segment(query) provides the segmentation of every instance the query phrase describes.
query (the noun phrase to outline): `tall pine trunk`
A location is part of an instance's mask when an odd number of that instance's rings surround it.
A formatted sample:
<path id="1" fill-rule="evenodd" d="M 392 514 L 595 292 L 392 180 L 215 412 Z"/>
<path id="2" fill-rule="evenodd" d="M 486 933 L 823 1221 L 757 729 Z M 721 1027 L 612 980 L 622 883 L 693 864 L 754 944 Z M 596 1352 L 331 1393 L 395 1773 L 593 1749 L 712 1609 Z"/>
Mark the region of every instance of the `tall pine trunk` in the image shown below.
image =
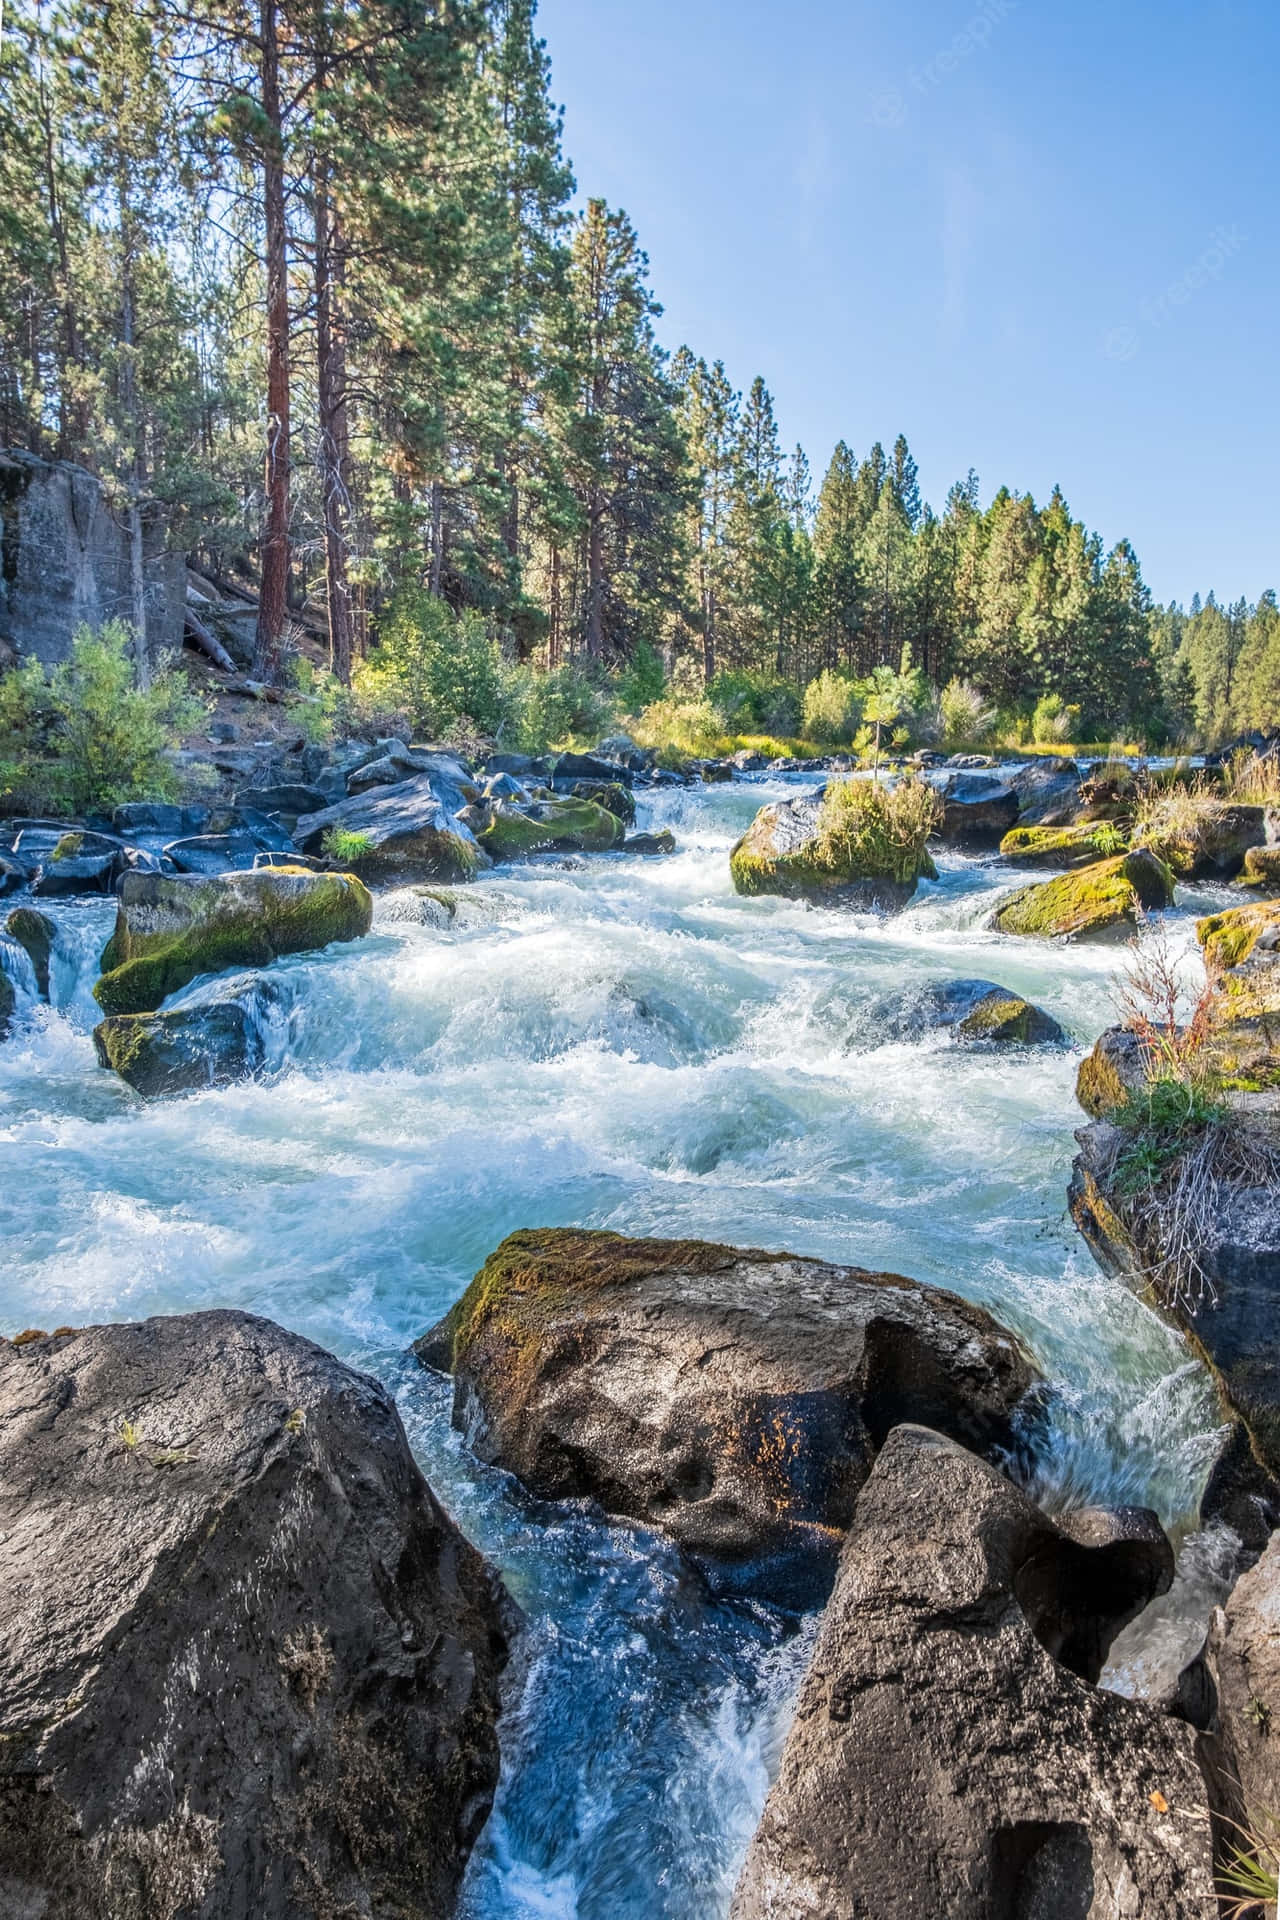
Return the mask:
<path id="1" fill-rule="evenodd" d="M 136 317 L 134 229 L 127 177 L 122 172 L 119 183 L 121 266 L 121 324 L 120 403 L 130 452 L 127 515 L 130 591 L 130 609 L 136 677 L 139 688 L 148 688 L 151 678 L 148 639 L 142 501 L 145 485 L 145 448 L 139 403 L 136 358 Z"/>
<path id="2" fill-rule="evenodd" d="M 603 609 L 605 576 L 604 547 L 604 507 L 597 490 L 593 489 L 590 502 L 587 560 L 587 622 L 586 633 L 588 658 L 599 661 L 604 657 Z"/>
<path id="3" fill-rule="evenodd" d="M 266 516 L 261 555 L 261 588 L 253 664 L 259 676 L 271 682 L 279 678 L 282 641 L 287 621 L 290 560 L 290 331 L 283 133 L 280 80 L 279 10 L 275 0 L 261 0 L 261 103 L 266 126 L 263 154 L 263 178 L 267 317 L 267 439 L 264 474 Z"/>
<path id="4" fill-rule="evenodd" d="M 346 337 L 341 303 L 344 277 L 344 243 L 341 221 L 330 196 L 327 163 L 319 161 L 316 170 L 315 211 L 315 278 L 319 457 L 325 548 L 327 605 L 331 670 L 344 686 L 351 682 L 354 618 L 349 574 L 350 522 L 350 461 L 346 387 Z"/>

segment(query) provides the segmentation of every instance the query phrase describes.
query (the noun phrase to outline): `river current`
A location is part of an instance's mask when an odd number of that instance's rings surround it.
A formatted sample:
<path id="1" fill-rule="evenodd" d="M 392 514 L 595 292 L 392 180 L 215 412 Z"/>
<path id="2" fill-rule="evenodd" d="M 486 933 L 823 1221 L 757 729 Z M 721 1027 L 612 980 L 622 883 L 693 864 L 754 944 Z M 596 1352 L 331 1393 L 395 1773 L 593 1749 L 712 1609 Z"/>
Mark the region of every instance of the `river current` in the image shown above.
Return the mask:
<path id="1" fill-rule="evenodd" d="M 383 896 L 368 939 L 280 965 L 293 1001 L 274 1034 L 280 1070 L 265 1082 L 145 1105 L 94 1062 L 92 986 L 111 904 L 60 904 L 52 1009 L 29 1010 L 0 1051 L 0 1240 L 5 1254 L 2 1330 L 229 1305 L 268 1315 L 376 1373 L 393 1389 L 424 1471 L 465 1531 L 497 1562 L 530 1624 L 503 1729 L 504 1777 L 463 1896 L 464 1920 L 715 1920 L 724 1913 L 783 1738 L 815 1626 L 745 1600 L 711 1596 L 660 1538 L 607 1525 L 586 1506 L 543 1506 L 473 1459 L 449 1423 L 450 1387 L 404 1359 L 407 1343 L 441 1316 L 502 1236 L 523 1225 L 577 1224 L 785 1249 L 912 1275 L 977 1300 L 1027 1341 L 1050 1383 L 1048 1439 L 1033 1470 L 1033 1491 L 1049 1505 L 1126 1501 L 1155 1506 L 1180 1547 L 1176 1589 L 1118 1642 L 1105 1683 L 1136 1692 L 1164 1683 L 1195 1648 L 1228 1560 L 1230 1539 L 1193 1530 L 1219 1421 L 1208 1379 L 1173 1333 L 1095 1265 L 1065 1216 L 1079 1054 L 1113 1018 L 1117 948 L 1019 942 L 983 930 L 1009 869 L 951 853 L 905 913 L 886 920 L 733 895 L 727 852 L 759 805 L 814 783 L 772 777 L 639 796 L 640 827 L 671 826 L 680 851 L 664 860 L 622 855 L 503 868 L 466 890 L 453 920 L 420 925 L 415 894 Z M 1072 1034 L 1074 1050 L 967 1051 L 940 1037 L 884 1044 L 874 1009 L 930 981 L 981 975 L 1037 1000 Z M 1187 909 L 1171 917 L 1173 941 L 1192 953 Z"/>

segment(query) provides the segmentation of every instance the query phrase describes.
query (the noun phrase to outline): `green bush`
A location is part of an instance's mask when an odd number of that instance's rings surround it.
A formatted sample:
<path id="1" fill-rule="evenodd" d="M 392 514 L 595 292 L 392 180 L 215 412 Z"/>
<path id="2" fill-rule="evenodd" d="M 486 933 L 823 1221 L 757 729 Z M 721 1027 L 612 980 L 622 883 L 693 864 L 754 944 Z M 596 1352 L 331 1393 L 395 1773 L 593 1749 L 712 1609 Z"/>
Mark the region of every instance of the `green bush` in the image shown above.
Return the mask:
<path id="1" fill-rule="evenodd" d="M 734 669 L 719 672 L 708 685 L 705 695 L 720 722 L 720 733 L 737 734 L 762 733 L 784 738 L 796 735 L 801 720 L 801 694 L 795 686 L 771 674 Z"/>
<path id="2" fill-rule="evenodd" d="M 803 702 L 803 730 L 805 738 L 827 745 L 848 745 L 852 740 L 861 722 L 862 704 L 852 679 L 827 668 L 810 682 L 805 690 Z"/>
<path id="3" fill-rule="evenodd" d="M 943 741 L 952 748 L 968 744 L 980 745 L 989 740 L 997 722 L 997 710 L 972 682 L 953 678 L 939 695 L 939 720 Z"/>
<path id="4" fill-rule="evenodd" d="M 380 716 L 401 715 L 416 738 L 442 738 L 464 720 L 485 736 L 499 736 L 508 717 L 510 704 L 502 655 L 482 616 L 472 611 L 456 616 L 446 604 L 417 587 L 402 589 L 379 621 L 377 646 L 355 668 L 352 688 L 357 701 Z"/>
<path id="5" fill-rule="evenodd" d="M 134 799 L 172 799 L 179 791 L 179 779 L 167 756 L 183 734 L 197 727 L 205 711 L 179 672 L 159 672 L 145 691 L 135 686 L 131 631 L 121 622 L 109 622 L 96 632 L 83 625 L 73 637 L 70 659 L 47 673 L 37 661 L 29 662 L 0 678 L 0 797 L 7 809 L 79 813 L 109 809 Z"/>
<path id="6" fill-rule="evenodd" d="M 927 869 L 926 843 L 941 814 L 941 803 L 933 789 L 918 777 L 906 775 L 891 788 L 869 779 L 834 781 L 827 788 L 818 816 L 816 858 L 834 872 L 885 877 L 906 885 Z"/>
<path id="7" fill-rule="evenodd" d="M 509 666 L 503 681 L 507 713 L 503 741 L 520 751 L 538 755 L 553 746 L 575 741 L 593 742 L 608 730 L 613 718 L 612 704 L 605 693 L 580 669 L 570 664 L 546 671 L 523 665 Z"/>
<path id="8" fill-rule="evenodd" d="M 655 701 L 662 699 L 666 691 L 666 672 L 659 652 L 646 642 L 639 642 L 635 648 L 630 660 L 617 680 L 617 697 L 620 708 L 626 714 L 638 714 Z"/>
<path id="9" fill-rule="evenodd" d="M 1069 742 L 1079 727 L 1081 712 L 1079 706 L 1069 705 L 1056 693 L 1046 693 L 1040 697 L 1033 712 L 1031 725 L 1032 739 L 1037 745 Z"/>
<path id="10" fill-rule="evenodd" d="M 323 835 L 321 845 L 322 851 L 327 858 L 342 863 L 356 864 L 373 850 L 373 839 L 368 833 L 336 826 L 328 829 Z"/>
<path id="11" fill-rule="evenodd" d="M 638 742 L 672 756 L 662 764 L 678 765 L 685 758 L 713 755 L 718 752 L 723 737 L 720 718 L 708 700 L 686 700 L 667 698 L 652 703 L 645 709 L 633 731 Z"/>

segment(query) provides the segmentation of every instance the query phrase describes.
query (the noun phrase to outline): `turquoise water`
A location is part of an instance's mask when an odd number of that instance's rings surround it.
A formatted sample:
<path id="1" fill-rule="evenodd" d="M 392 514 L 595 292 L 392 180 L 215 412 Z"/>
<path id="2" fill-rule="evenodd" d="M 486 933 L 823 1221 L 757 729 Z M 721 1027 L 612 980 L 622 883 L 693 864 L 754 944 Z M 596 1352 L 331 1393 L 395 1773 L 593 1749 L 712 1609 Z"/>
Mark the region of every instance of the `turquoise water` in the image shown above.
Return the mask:
<path id="1" fill-rule="evenodd" d="M 1052 1385 L 1049 1448 L 1036 1466 L 1035 1489 L 1046 1501 L 1140 1500 L 1186 1535 L 1213 1447 L 1216 1417 L 1207 1379 L 1169 1330 L 1095 1267 L 1064 1215 L 1079 1049 L 1014 1054 L 960 1051 L 943 1039 L 878 1046 L 870 1007 L 931 979 L 983 975 L 1030 995 L 1086 1045 L 1112 1020 L 1117 949 L 1019 943 L 983 930 L 1008 871 L 952 855 L 907 911 L 888 922 L 732 894 L 726 853 L 759 804 L 807 784 L 778 778 L 642 797 L 640 826 L 671 825 L 681 852 L 663 861 L 621 856 L 503 870 L 468 889 L 452 924 L 416 924 L 416 895 L 383 896 L 370 938 L 278 969 L 294 1003 L 276 1036 L 281 1069 L 269 1082 L 145 1105 L 94 1064 L 90 990 L 110 907 L 62 906 L 54 1010 L 29 1011 L 0 1053 L 0 1230 L 7 1255 L 3 1330 L 229 1304 L 272 1316 L 381 1375 L 393 1387 L 424 1469 L 463 1527 L 502 1567 L 531 1624 L 505 1727 L 503 1787 L 468 1881 L 468 1920 L 708 1920 L 723 1912 L 784 1731 L 812 1628 L 747 1603 L 712 1600 L 663 1541 L 607 1525 L 585 1508 L 540 1508 L 502 1475 L 478 1466 L 448 1426 L 449 1388 L 404 1360 L 405 1346 L 446 1309 L 499 1238 L 518 1226 L 571 1223 L 786 1248 L 934 1280 L 983 1303 L 1027 1339 Z M 1216 1550 L 1199 1537 L 1184 1549 L 1185 1580 L 1148 1639 L 1131 1629 L 1114 1682 L 1142 1686 L 1196 1640 Z M 1190 954 L 1190 919 L 1173 916 L 1172 939 Z"/>

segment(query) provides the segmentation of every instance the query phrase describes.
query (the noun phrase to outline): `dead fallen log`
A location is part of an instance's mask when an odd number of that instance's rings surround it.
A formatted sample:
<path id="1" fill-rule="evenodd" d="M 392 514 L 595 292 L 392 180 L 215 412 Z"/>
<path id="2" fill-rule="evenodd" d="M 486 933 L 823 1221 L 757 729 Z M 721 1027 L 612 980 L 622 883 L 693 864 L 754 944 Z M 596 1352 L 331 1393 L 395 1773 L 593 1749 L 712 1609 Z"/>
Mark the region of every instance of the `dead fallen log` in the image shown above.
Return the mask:
<path id="1" fill-rule="evenodd" d="M 221 671 L 233 674 L 237 672 L 236 664 L 213 633 L 188 606 L 184 610 L 184 621 L 185 633 Z"/>

